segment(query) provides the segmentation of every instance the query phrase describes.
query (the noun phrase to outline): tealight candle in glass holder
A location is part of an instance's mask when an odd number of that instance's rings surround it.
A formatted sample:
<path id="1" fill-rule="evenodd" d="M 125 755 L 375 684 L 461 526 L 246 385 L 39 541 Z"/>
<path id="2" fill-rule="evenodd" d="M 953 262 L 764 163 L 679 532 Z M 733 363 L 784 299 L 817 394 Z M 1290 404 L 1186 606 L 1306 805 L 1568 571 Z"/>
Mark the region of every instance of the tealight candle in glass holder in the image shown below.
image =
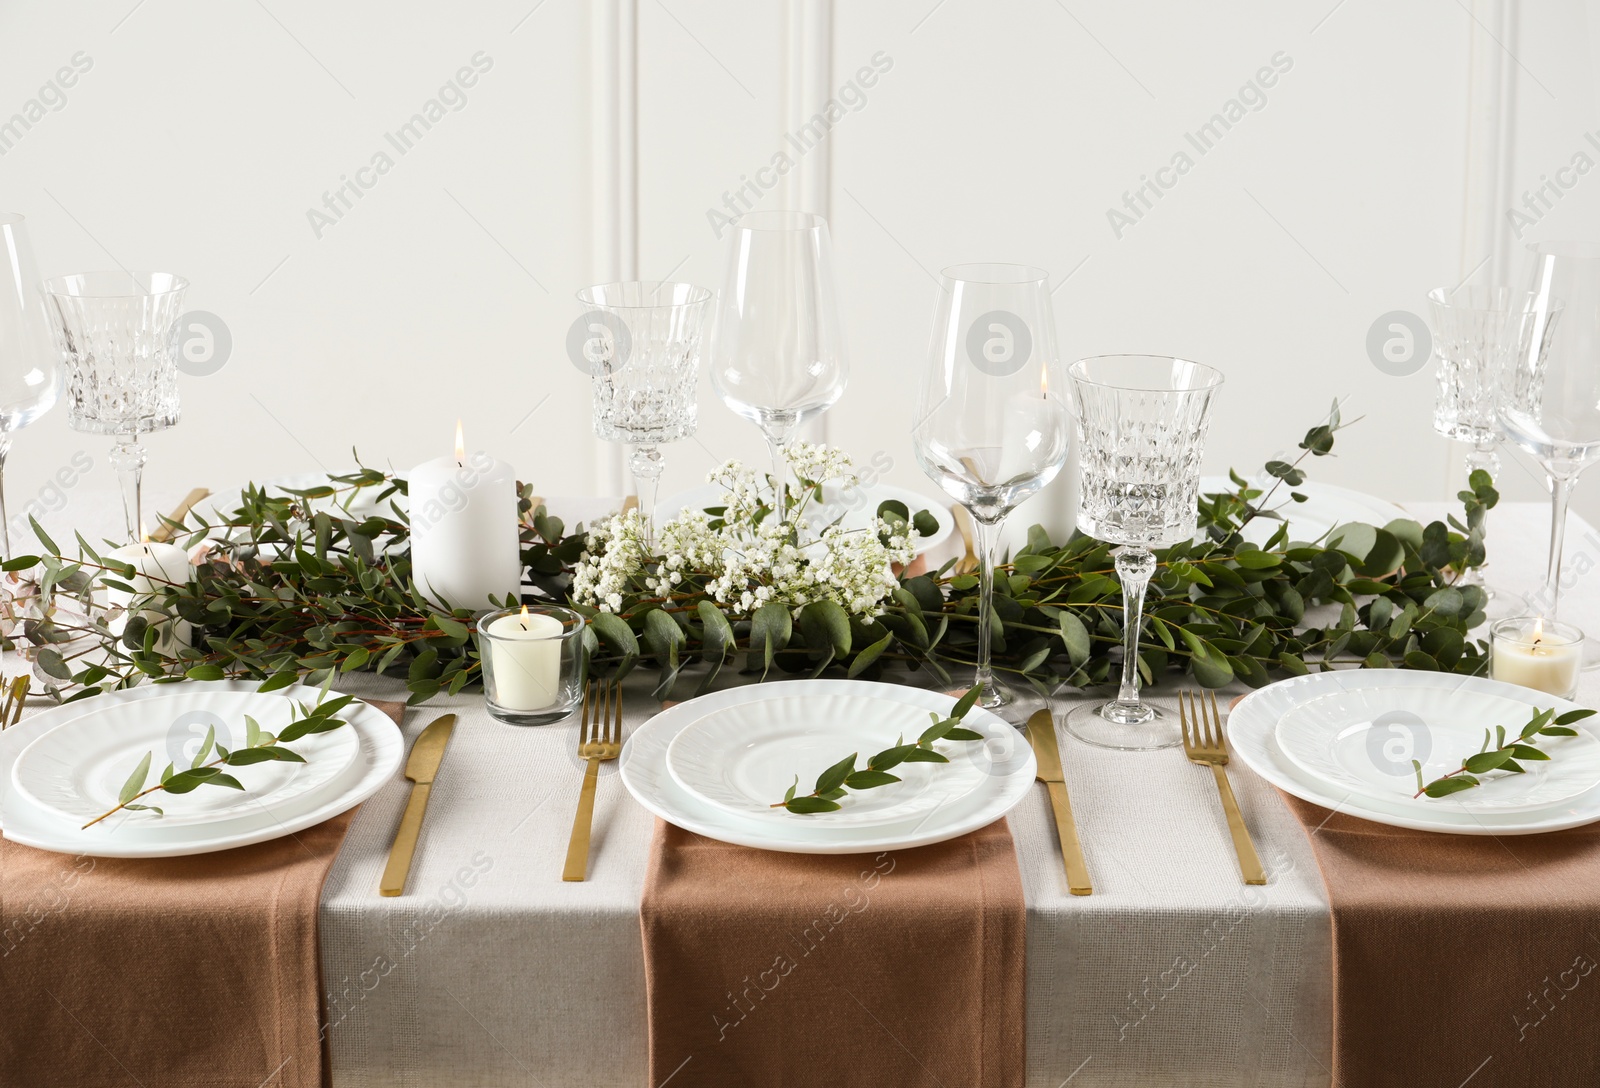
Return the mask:
<path id="1" fill-rule="evenodd" d="M 1494 679 L 1538 690 L 1566 699 L 1575 698 L 1583 663 L 1583 633 L 1570 625 L 1535 617 L 1514 617 L 1500 620 L 1492 624 L 1490 675 Z"/>
<path id="2" fill-rule="evenodd" d="M 586 622 L 580 613 L 555 605 L 539 605 L 494 611 L 476 620 L 476 636 L 481 658 L 487 708 L 495 719 L 518 725 L 540 725 L 554 722 L 571 714 L 581 698 L 584 667 L 581 636 Z"/>

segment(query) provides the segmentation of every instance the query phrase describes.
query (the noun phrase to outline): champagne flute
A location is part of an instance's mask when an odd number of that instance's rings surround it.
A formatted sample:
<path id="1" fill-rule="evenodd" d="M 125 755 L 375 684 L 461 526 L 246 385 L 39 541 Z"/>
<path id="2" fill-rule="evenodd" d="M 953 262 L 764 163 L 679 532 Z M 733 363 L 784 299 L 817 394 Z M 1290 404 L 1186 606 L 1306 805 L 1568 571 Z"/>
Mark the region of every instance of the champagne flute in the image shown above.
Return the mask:
<path id="1" fill-rule="evenodd" d="M 1117 698 L 1098 706 L 1082 706 L 1068 714 L 1067 730 L 1086 743 L 1119 750 L 1150 750 L 1176 746 L 1182 737 L 1173 718 L 1140 698 L 1138 664 L 1145 595 L 1157 563 L 1151 549 L 1190 539 L 1195 533 L 1201 461 L 1212 399 L 1224 380 L 1221 372 L 1199 363 L 1159 356 L 1123 355 L 1081 359 L 1069 368 L 1078 427 L 1081 480 L 1078 528 L 1091 537 L 1118 545 L 1114 564 L 1123 588 L 1124 644 L 1121 681 Z"/>
<path id="2" fill-rule="evenodd" d="M 1536 614 L 1551 621 L 1557 618 L 1564 537 L 1571 492 L 1581 471 L 1600 458 L 1600 244 L 1581 242 L 1549 242 L 1530 245 L 1535 264 L 1532 286 L 1510 336 L 1513 346 L 1502 373 L 1498 414 L 1508 437 L 1540 461 L 1551 484 L 1551 532 L 1545 587 L 1529 595 L 1528 602 Z M 1600 667 L 1600 646 L 1590 637 L 1584 643 L 1584 668 Z"/>
<path id="3" fill-rule="evenodd" d="M 772 457 L 777 518 L 787 518 L 787 450 L 802 422 L 827 410 L 841 397 L 847 382 L 848 368 L 834 285 L 831 238 L 826 220 L 812 213 L 793 211 L 747 213 L 733 224 L 726 276 L 718 298 L 711 349 L 711 380 L 718 394 L 735 413 L 761 427 Z"/>
<path id="4" fill-rule="evenodd" d="M 931 338 L 913 428 L 914 451 L 924 472 L 972 515 L 979 561 L 979 603 L 974 684 L 984 687 L 979 704 L 992 710 L 1014 702 L 1015 694 L 992 676 L 993 578 L 997 544 L 1005 516 L 1055 478 L 1068 454 L 1069 409 L 1061 396 L 1066 376 L 1060 369 L 1047 272 L 1038 268 L 1008 264 L 976 264 L 946 268 L 941 276 Z"/>
<path id="5" fill-rule="evenodd" d="M 24 217 L 13 213 L 0 213 L 0 259 L 5 263 L 0 272 L 0 550 L 7 559 L 12 556 L 9 519 L 4 498 L 3 474 L 13 432 L 32 423 L 54 405 L 60 392 L 60 374 Z"/>

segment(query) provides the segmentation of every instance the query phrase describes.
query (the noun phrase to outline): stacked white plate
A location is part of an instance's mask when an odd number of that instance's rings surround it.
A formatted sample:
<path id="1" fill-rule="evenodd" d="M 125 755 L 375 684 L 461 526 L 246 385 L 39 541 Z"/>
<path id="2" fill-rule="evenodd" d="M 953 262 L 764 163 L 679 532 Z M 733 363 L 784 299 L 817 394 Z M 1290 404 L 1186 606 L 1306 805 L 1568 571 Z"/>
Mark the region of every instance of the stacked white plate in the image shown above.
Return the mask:
<path id="1" fill-rule="evenodd" d="M 85 829 L 83 825 L 117 806 L 120 789 L 147 753 L 152 759 L 147 785 L 155 785 L 168 762 L 186 769 L 210 727 L 216 740 L 231 749 L 245 746 L 245 715 L 254 718 L 263 730 L 277 734 L 292 721 L 296 702 L 315 703 L 318 691 L 294 687 L 262 695 L 248 682 L 220 681 L 147 686 L 62 705 L 32 716 L 0 736 L 0 832 L 12 841 L 47 850 L 107 857 L 161 857 L 213 852 L 283 836 L 320 823 L 359 804 L 394 776 L 404 754 L 401 735 L 388 716 L 357 700 L 340 712 L 347 726 L 287 743 L 306 763 L 270 762 L 227 768 L 245 790 L 203 785 L 187 794 L 153 793 L 142 802 L 160 807 L 164 812 L 122 811 Z"/>
<path id="2" fill-rule="evenodd" d="M 820 773 L 854 752 L 861 770 L 872 755 L 901 741 L 914 742 L 935 716 L 948 717 L 956 700 L 940 693 L 894 685 L 845 680 L 806 680 L 753 685 L 719 692 L 682 703 L 651 718 L 626 741 L 620 762 L 625 785 L 642 806 L 679 827 L 722 841 L 780 852 L 832 854 L 871 852 L 929 844 L 960 836 L 1001 818 L 1025 796 L 1036 774 L 1033 753 L 1015 727 L 976 707 L 962 721 L 984 739 L 934 743 L 950 763 L 902 763 L 890 771 L 902 781 L 870 789 L 848 791 L 836 812 L 800 815 L 780 807 L 787 789 L 798 780 L 797 795 L 810 794 Z"/>
<path id="3" fill-rule="evenodd" d="M 1494 772 L 1479 776 L 1480 785 L 1442 798 L 1417 797 L 1416 759 L 1425 783 L 1456 771 L 1502 725 L 1509 739 L 1516 736 L 1535 711 L 1554 707 L 1558 716 L 1579 706 L 1540 692 L 1484 678 L 1392 670 L 1346 670 L 1284 680 L 1249 694 L 1230 714 L 1226 729 L 1235 754 L 1260 775 L 1290 794 L 1334 810 L 1388 825 L 1438 832 L 1477 835 L 1515 835 L 1541 833 L 1600 821 L 1600 741 L 1588 719 L 1575 723 L 1576 737 L 1540 737 L 1537 745 L 1551 757 L 1548 761 L 1519 760 L 1526 774 Z"/>

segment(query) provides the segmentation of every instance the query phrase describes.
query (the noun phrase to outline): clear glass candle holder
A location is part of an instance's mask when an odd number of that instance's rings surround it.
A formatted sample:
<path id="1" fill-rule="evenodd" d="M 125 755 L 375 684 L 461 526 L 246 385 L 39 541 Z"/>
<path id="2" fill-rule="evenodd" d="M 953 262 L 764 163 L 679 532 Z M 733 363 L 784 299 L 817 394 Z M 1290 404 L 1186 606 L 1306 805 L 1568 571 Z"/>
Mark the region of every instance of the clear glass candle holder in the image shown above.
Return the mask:
<path id="1" fill-rule="evenodd" d="M 1584 660 L 1584 634 L 1574 626 L 1538 617 L 1524 616 L 1502 619 L 1492 624 L 1490 674 L 1493 679 L 1541 691 L 1565 699 L 1575 699 Z"/>
<path id="2" fill-rule="evenodd" d="M 476 620 L 475 633 L 480 653 L 487 709 L 493 718 L 515 725 L 544 725 L 563 719 L 578 706 L 583 688 L 585 660 L 582 650 L 582 633 L 587 620 L 575 611 L 555 605 L 538 605 L 495 611 Z"/>

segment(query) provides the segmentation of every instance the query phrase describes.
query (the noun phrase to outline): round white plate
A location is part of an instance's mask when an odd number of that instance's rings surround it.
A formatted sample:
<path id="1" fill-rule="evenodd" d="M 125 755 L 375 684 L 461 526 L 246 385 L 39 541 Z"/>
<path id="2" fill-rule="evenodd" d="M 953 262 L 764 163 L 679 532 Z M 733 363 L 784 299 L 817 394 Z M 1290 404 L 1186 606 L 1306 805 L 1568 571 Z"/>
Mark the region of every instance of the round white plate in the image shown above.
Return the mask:
<path id="1" fill-rule="evenodd" d="M 1514 738 L 1532 713 L 1528 701 L 1499 694 L 1466 691 L 1442 676 L 1434 687 L 1371 688 L 1330 693 L 1295 706 L 1277 723 L 1276 736 L 1279 747 L 1306 775 L 1332 788 L 1387 802 L 1437 805 L 1442 799 L 1418 799 L 1412 759 L 1420 762 L 1423 782 L 1431 782 L 1460 768 L 1464 756 L 1482 750 L 1486 730 L 1492 738 L 1498 725 Z M 1544 737 L 1535 745 L 1553 757 L 1548 761 L 1521 761 L 1525 774 L 1493 772 L 1478 777 L 1482 785 L 1451 797 L 1484 811 L 1527 812 L 1562 803 L 1600 784 L 1600 739 L 1584 731 L 1573 737 Z"/>
<path id="2" fill-rule="evenodd" d="M 1471 799 L 1476 789 L 1440 799 L 1423 798 L 1393 802 L 1367 797 L 1312 778 L 1283 752 L 1276 735 L 1278 723 L 1299 705 L 1338 692 L 1374 692 L 1376 698 L 1408 690 L 1437 688 L 1443 680 L 1470 695 L 1484 695 L 1515 700 L 1528 709 L 1556 707 L 1558 714 L 1578 708 L 1576 704 L 1527 689 L 1479 677 L 1444 677 L 1435 673 L 1394 670 L 1343 670 L 1287 679 L 1249 693 L 1230 713 L 1226 726 L 1230 744 L 1240 760 L 1272 784 L 1303 800 L 1378 823 L 1433 832 L 1475 835 L 1515 835 L 1540 833 L 1600 822 L 1600 789 L 1594 789 L 1542 810 L 1513 812 L 1480 807 Z M 1581 732 L 1596 735 L 1586 720 L 1574 726 Z M 1472 754 L 1482 742 L 1480 737 L 1462 755 Z M 1410 760 L 1397 750 L 1394 756 Z"/>
<path id="3" fill-rule="evenodd" d="M 152 756 L 146 785 L 155 785 L 169 762 L 181 770 L 189 766 L 208 729 L 214 727 L 216 741 L 233 750 L 246 744 L 245 715 L 252 716 L 265 731 L 278 733 L 291 722 L 295 705 L 277 693 L 207 691 L 186 694 L 180 685 L 168 685 L 167 696 L 125 703 L 100 697 L 83 703 L 84 714 L 44 734 L 22 751 L 12 769 L 12 785 L 19 795 L 42 809 L 84 823 L 117 806 L 120 789 L 146 753 Z M 246 790 L 203 786 L 186 794 L 153 796 L 149 803 L 160 806 L 165 814 L 130 812 L 129 821 L 158 822 L 167 827 L 214 823 L 264 806 L 285 813 L 297 798 L 317 795 L 357 759 L 360 746 L 352 730 L 341 729 L 304 737 L 286 746 L 305 757 L 307 763 L 267 762 L 227 770 Z"/>
<path id="4" fill-rule="evenodd" d="M 811 500 L 803 513 L 818 531 L 843 516 L 840 523 L 844 528 L 858 530 L 874 527 L 878 506 L 884 501 L 895 500 L 904 504 L 913 516 L 920 510 L 926 510 L 937 520 L 937 530 L 926 538 L 912 531 L 912 543 L 918 554 L 928 552 L 946 540 L 954 530 L 953 515 L 947 503 L 908 489 L 879 484 L 846 488 L 824 485 L 822 502 Z M 672 519 L 685 510 L 699 510 L 723 506 L 726 501 L 726 493 L 718 484 L 706 484 L 673 495 L 657 503 L 655 513 L 656 522 Z"/>
<path id="5" fill-rule="evenodd" d="M 1297 487 L 1280 486 L 1270 505 L 1288 519 L 1291 540 L 1305 542 L 1320 540 L 1336 526 L 1359 521 L 1380 528 L 1394 520 L 1411 517 L 1404 509 L 1390 502 L 1362 492 L 1325 483 L 1308 481 Z M 1256 518 L 1243 531 L 1245 541 L 1263 545 L 1283 523 L 1271 518 Z M 1226 477 L 1202 477 L 1200 490 L 1202 494 L 1234 490 L 1235 486 Z M 1251 486 L 1265 491 L 1271 488 L 1273 480 L 1263 481 L 1251 478 Z M 1308 496 L 1306 503 L 1296 503 L 1288 496 L 1292 490 Z"/>
<path id="6" fill-rule="evenodd" d="M 839 811 L 804 815 L 773 807 L 798 776 L 797 794 L 810 793 L 819 774 L 851 752 L 857 753 L 857 767 L 864 769 L 870 756 L 905 740 L 912 743 L 932 723 L 927 711 L 904 702 L 866 694 L 836 694 L 778 698 L 709 712 L 680 732 L 668 747 L 667 767 L 682 789 L 715 807 L 748 818 L 822 825 L 882 827 L 913 823 L 982 786 L 987 776 L 979 765 L 968 759 L 953 759 L 950 764 L 901 763 L 889 771 L 903 780 L 880 787 L 846 793 Z M 943 748 L 960 750 L 954 741 Z"/>
<path id="7" fill-rule="evenodd" d="M 145 824 L 115 817 L 84 831 L 77 821 L 46 812 L 9 788 L 0 799 L 4 836 L 14 842 L 50 851 L 106 857 L 171 857 L 213 852 L 277 838 L 319 824 L 360 804 L 397 775 L 405 754 L 402 734 L 387 715 L 360 701 L 350 704 L 342 714 L 360 744 L 359 754 L 328 795 L 289 818 L 280 818 L 273 810 L 258 806 L 257 814 L 228 820 L 225 829 L 203 825 L 161 827 L 158 819 Z M 87 704 L 80 702 L 56 707 L 33 716 L 7 732 L 0 744 L 0 781 L 10 784 L 10 772 L 17 750 L 6 743 L 16 730 L 25 730 L 29 739 L 83 714 Z M 95 697 L 132 703 L 185 690 L 198 695 L 211 691 L 255 692 L 254 681 L 216 681 L 142 687 Z M 313 703 L 319 693 L 303 688 L 289 688 L 275 694 Z"/>
<path id="8" fill-rule="evenodd" d="M 666 765 L 668 747 L 682 730 L 709 713 L 733 707 L 746 707 L 759 716 L 758 704 L 786 698 L 877 697 L 916 708 L 925 716 L 930 712 L 948 715 L 956 700 L 940 693 L 894 685 L 847 680 L 804 680 L 758 684 L 722 691 L 681 703 L 651 718 L 627 739 L 620 760 L 620 774 L 627 789 L 643 807 L 681 828 L 725 842 L 780 852 L 831 854 L 861 853 L 912 847 L 948 840 L 985 826 L 1004 816 L 1026 795 L 1035 777 L 1033 753 L 1018 730 L 993 714 L 976 708 L 967 714 L 963 724 L 985 735 L 985 741 L 939 743 L 939 748 L 955 761 L 970 760 L 984 771 L 985 783 L 962 799 L 935 810 L 913 825 L 890 828 L 844 826 L 779 818 L 748 818 L 719 809 L 688 793 L 672 777 Z"/>

